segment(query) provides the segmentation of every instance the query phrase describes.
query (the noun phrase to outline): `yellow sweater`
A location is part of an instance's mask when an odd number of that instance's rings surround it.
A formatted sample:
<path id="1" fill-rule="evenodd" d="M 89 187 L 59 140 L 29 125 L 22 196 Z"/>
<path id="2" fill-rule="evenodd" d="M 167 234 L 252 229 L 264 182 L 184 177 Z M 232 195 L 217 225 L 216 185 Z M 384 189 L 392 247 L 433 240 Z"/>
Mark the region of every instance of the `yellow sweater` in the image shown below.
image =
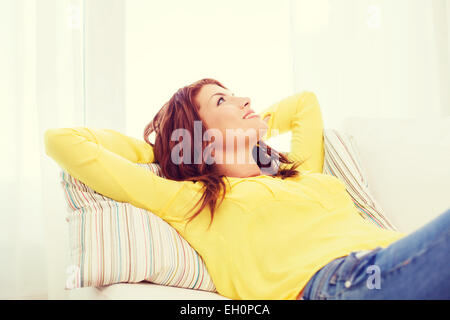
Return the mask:
<path id="1" fill-rule="evenodd" d="M 126 202 L 155 213 L 176 229 L 202 257 L 217 289 L 221 295 L 234 299 L 294 299 L 312 276 L 321 268 L 333 259 L 347 255 L 352 251 L 385 247 L 405 235 L 401 233 L 384 230 L 361 218 L 342 182 L 332 176 L 322 174 L 324 156 L 323 127 L 321 112 L 316 96 L 312 92 L 304 91 L 281 100 L 260 114 L 263 118 L 270 114 L 268 133 L 265 138 L 269 138 L 272 129 L 278 130 L 279 134 L 292 130 L 292 141 L 289 156 L 292 160 L 306 160 L 299 169 L 303 173 L 299 177 L 283 179 L 266 176 L 243 178 L 228 177 L 229 183 L 224 201 L 215 214 L 214 220 L 209 230 L 210 214 L 206 208 L 188 225 L 185 213 L 200 199 L 201 182 L 166 180 L 135 164 L 154 162 L 153 148 L 145 142 L 109 129 L 96 129 L 83 127 L 52 129 L 45 131 L 46 153 L 70 174 L 98 192 L 117 201 Z"/>

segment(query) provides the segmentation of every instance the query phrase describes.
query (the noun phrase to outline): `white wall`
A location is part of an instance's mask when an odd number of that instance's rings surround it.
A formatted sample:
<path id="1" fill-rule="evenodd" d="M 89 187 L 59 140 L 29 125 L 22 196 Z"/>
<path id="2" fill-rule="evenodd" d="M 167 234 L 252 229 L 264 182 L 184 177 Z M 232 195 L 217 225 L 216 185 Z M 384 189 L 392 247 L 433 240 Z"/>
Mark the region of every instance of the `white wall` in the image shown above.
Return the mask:
<path id="1" fill-rule="evenodd" d="M 449 48 L 448 1 L 438 0 L 431 3 L 427 0 L 333 0 L 229 1 L 221 3 L 211 1 L 174 1 L 159 3 L 142 0 L 126 1 L 126 133 L 142 138 L 142 130 L 156 112 L 178 88 L 204 77 L 216 78 L 238 94 L 246 95 L 253 99 L 253 108 L 260 110 L 286 95 L 304 90 L 310 90 L 316 93 L 322 108 L 325 127 L 340 127 L 342 120 L 350 116 L 377 117 L 406 117 L 443 116 L 450 114 L 450 93 L 447 89 L 450 75 Z M 289 134 L 280 140 L 283 149 L 289 149 Z"/>
<path id="2" fill-rule="evenodd" d="M 293 92 L 293 82 L 289 11 L 289 0 L 277 1 L 262 0 L 243 1 L 235 0 L 223 2 L 202 0 L 190 1 L 170 1 L 158 2 L 142 0 L 126 1 L 126 133 L 142 139 L 144 127 L 168 99 L 180 88 L 202 78 L 211 77 L 217 79 L 236 94 L 251 97 L 254 110 L 259 111 Z"/>

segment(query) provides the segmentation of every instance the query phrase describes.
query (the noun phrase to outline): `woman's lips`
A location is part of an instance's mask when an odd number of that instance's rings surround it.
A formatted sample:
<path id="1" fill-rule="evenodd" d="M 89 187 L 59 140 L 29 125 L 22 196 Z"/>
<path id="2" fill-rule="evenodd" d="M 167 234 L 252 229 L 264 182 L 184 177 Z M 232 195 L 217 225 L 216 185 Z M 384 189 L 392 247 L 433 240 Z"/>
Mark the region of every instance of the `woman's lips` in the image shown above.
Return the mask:
<path id="1" fill-rule="evenodd" d="M 247 111 L 243 117 L 244 120 L 247 119 L 257 116 L 257 114 L 255 114 L 254 110 L 249 109 L 251 110 Z"/>
<path id="2" fill-rule="evenodd" d="M 257 114 L 253 113 L 252 114 L 245 118 L 243 119 L 245 120 L 253 118 L 261 117 Z"/>

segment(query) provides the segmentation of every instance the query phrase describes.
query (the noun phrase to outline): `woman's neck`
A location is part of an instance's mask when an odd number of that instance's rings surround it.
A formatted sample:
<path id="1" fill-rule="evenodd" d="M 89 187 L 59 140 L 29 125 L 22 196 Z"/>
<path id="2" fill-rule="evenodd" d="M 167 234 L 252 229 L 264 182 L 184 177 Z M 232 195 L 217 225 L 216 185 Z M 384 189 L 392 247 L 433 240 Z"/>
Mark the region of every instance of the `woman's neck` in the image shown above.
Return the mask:
<path id="1" fill-rule="evenodd" d="M 221 150 L 219 151 L 215 150 L 216 165 L 220 174 L 231 177 L 236 177 L 243 178 L 247 177 L 258 176 L 262 174 L 260 169 L 258 165 L 254 159 L 248 147 L 244 148 L 231 150 Z M 221 163 L 218 161 L 221 160 Z"/>

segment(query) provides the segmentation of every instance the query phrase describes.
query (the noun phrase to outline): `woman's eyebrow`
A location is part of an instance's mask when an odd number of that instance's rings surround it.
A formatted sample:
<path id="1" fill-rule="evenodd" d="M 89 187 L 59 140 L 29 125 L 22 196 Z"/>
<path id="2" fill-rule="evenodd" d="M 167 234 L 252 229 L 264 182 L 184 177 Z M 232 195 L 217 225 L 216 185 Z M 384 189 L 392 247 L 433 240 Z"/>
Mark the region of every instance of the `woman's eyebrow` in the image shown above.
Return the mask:
<path id="1" fill-rule="evenodd" d="M 226 94 L 222 93 L 216 93 L 212 95 L 209 100 L 210 100 L 215 96 L 217 95 L 226 96 Z M 234 96 L 234 93 L 230 94 L 233 96 Z"/>

